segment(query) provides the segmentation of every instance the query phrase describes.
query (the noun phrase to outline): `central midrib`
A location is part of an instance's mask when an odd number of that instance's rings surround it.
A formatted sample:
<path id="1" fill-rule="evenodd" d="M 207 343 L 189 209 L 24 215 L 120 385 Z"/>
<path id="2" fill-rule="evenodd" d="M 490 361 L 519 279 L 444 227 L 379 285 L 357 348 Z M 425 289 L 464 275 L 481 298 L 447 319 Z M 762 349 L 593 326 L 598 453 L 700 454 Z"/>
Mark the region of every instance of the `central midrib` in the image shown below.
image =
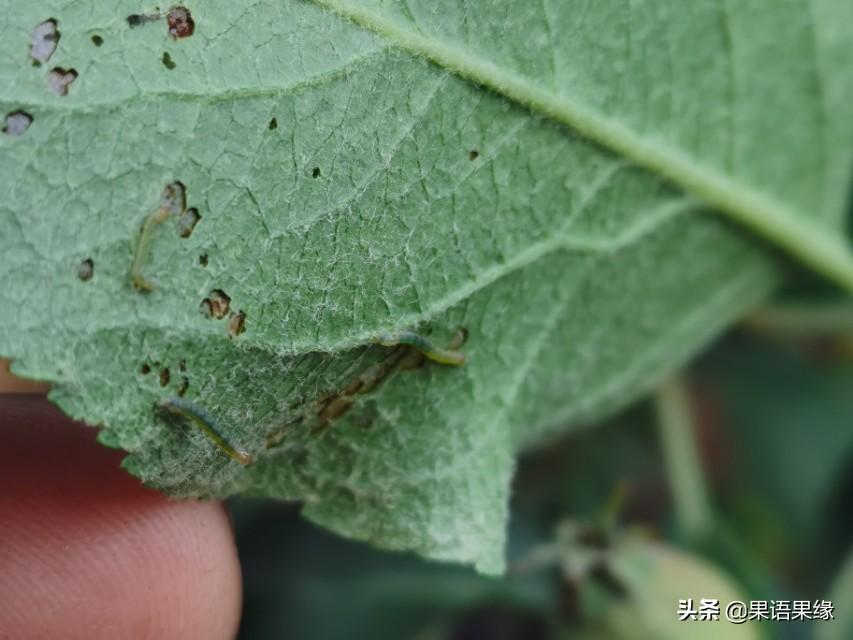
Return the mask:
<path id="1" fill-rule="evenodd" d="M 836 236 L 812 223 L 779 201 L 751 187 L 739 183 L 711 168 L 701 165 L 677 150 L 641 136 L 617 121 L 543 89 L 516 73 L 498 67 L 490 61 L 439 39 L 426 37 L 389 18 L 364 9 L 349 0 L 313 0 L 319 5 L 331 10 L 384 37 L 411 53 L 424 57 L 459 76 L 489 88 L 505 97 L 555 121 L 641 166 L 665 178 L 786 251 L 806 265 L 853 293 L 853 254 L 840 236 Z"/>

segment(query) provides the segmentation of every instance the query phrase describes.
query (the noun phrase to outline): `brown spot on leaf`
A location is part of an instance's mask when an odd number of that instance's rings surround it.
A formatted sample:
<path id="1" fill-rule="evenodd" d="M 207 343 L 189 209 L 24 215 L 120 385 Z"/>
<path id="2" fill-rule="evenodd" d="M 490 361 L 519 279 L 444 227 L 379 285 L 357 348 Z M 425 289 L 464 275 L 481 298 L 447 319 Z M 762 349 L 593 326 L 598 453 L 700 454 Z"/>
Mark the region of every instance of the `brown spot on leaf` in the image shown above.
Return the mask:
<path id="1" fill-rule="evenodd" d="M 147 363 L 143 363 L 143 364 L 140 369 L 140 373 L 143 375 L 146 375 L 151 372 L 151 366 Z"/>
<path id="2" fill-rule="evenodd" d="M 177 222 L 177 230 L 180 237 L 185 238 L 190 237 L 196 225 L 200 221 L 201 217 L 196 208 L 190 208 L 183 212 L 180 216 Z"/>
<path id="3" fill-rule="evenodd" d="M 168 70 L 172 70 L 176 68 L 176 65 L 168 52 L 163 52 L 162 57 L 162 63 Z"/>
<path id="4" fill-rule="evenodd" d="M 159 375 L 159 382 L 161 387 L 165 387 L 169 384 L 170 378 L 170 371 L 168 367 L 164 367 L 166 368 L 161 369 Z"/>
<path id="5" fill-rule="evenodd" d="M 12 136 L 19 136 L 26 132 L 33 121 L 33 117 L 29 114 L 22 111 L 13 111 L 6 115 L 3 129 L 3 133 Z"/>
<path id="6" fill-rule="evenodd" d="M 167 14 L 168 30 L 169 35 L 174 39 L 184 38 L 192 35 L 194 31 L 194 21 L 188 9 L 182 6 L 177 6 L 170 9 Z"/>
<path id="7" fill-rule="evenodd" d="M 364 381 L 360 378 L 356 378 L 356 379 L 349 383 L 342 391 L 342 395 L 353 395 L 360 391 L 364 385 Z"/>
<path id="8" fill-rule="evenodd" d="M 77 71 L 72 68 L 67 70 L 59 67 L 56 67 L 49 72 L 47 79 L 49 88 L 57 95 L 62 96 L 66 96 L 72 83 L 77 79 L 78 75 Z"/>
<path id="9" fill-rule="evenodd" d="M 200 311 L 204 316 L 209 318 L 213 316 L 212 303 L 209 298 L 205 298 L 200 304 Z"/>
<path id="10" fill-rule="evenodd" d="M 56 49 L 61 35 L 58 29 L 56 20 L 51 18 L 37 25 L 32 31 L 31 36 L 30 56 L 36 65 L 47 62 Z"/>
<path id="11" fill-rule="evenodd" d="M 230 304 L 230 297 L 223 291 L 218 289 L 212 291 L 209 297 L 202 301 L 202 311 L 210 317 L 218 319 L 224 318 L 229 312 Z"/>
<path id="12" fill-rule="evenodd" d="M 178 396 L 183 397 L 188 389 L 189 385 L 189 379 L 186 377 L 182 377 L 181 383 L 177 388 L 176 392 Z"/>
<path id="13" fill-rule="evenodd" d="M 476 150 L 470 150 L 468 156 L 470 161 L 472 161 L 476 160 L 479 156 L 479 152 Z"/>
<path id="14" fill-rule="evenodd" d="M 339 396 L 330 400 L 321 410 L 319 417 L 322 423 L 328 423 L 344 415 L 349 411 L 355 399 L 348 396 Z"/>
<path id="15" fill-rule="evenodd" d="M 235 337 L 241 334 L 245 331 L 245 322 L 246 314 L 241 310 L 237 313 L 231 313 L 228 323 L 228 332 L 230 337 Z"/>
<path id="16" fill-rule="evenodd" d="M 82 261 L 81 261 L 77 268 L 77 274 L 78 278 L 82 281 L 87 281 L 92 278 L 94 270 L 94 261 L 90 258 L 88 258 Z"/>

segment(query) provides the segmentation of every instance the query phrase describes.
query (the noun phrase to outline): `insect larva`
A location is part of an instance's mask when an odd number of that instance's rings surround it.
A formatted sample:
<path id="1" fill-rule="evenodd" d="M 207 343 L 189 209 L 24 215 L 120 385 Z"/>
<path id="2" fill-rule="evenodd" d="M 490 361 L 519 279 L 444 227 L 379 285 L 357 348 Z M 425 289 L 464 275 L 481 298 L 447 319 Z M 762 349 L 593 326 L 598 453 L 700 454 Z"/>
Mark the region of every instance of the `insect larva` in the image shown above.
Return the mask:
<path id="1" fill-rule="evenodd" d="M 384 346 L 390 347 L 402 344 L 414 347 L 430 360 L 442 364 L 454 366 L 462 366 L 465 362 L 465 355 L 456 349 L 448 349 L 439 347 L 425 337 L 415 333 L 405 331 L 397 333 L 383 333 L 374 338 L 374 342 Z"/>
<path id="2" fill-rule="evenodd" d="M 160 208 L 147 216 L 143 224 L 137 243 L 131 268 L 131 280 L 134 287 L 142 291 L 151 291 L 155 286 L 143 276 L 141 271 L 149 251 L 151 235 L 154 228 L 165 220 L 171 215 L 179 215 L 186 209 L 185 186 L 180 182 L 176 181 L 167 185 L 164 189 L 161 198 Z"/>
<path id="3" fill-rule="evenodd" d="M 162 408 L 174 415 L 190 420 L 196 426 L 221 450 L 233 460 L 245 466 L 252 462 L 251 455 L 240 447 L 230 444 L 219 432 L 217 423 L 212 416 L 192 402 L 179 397 L 174 397 L 162 403 Z"/>

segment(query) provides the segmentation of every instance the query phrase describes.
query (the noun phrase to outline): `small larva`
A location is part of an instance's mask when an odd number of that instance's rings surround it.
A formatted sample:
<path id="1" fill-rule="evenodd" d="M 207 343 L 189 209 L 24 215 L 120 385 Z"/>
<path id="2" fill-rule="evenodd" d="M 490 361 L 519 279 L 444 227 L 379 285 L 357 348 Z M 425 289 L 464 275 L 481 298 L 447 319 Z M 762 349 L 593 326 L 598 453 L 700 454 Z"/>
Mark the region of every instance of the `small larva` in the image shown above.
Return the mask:
<path id="1" fill-rule="evenodd" d="M 240 447 L 232 445 L 219 433 L 218 426 L 214 418 L 207 412 L 190 401 L 178 397 L 174 397 L 162 403 L 160 407 L 172 414 L 189 420 L 196 426 L 221 450 L 233 460 L 243 465 L 249 465 L 252 461 L 251 455 Z"/>
<path id="2" fill-rule="evenodd" d="M 141 291 L 151 291 L 155 286 L 143 276 L 141 272 L 149 251 L 151 235 L 154 228 L 165 220 L 171 215 L 180 215 L 186 208 L 186 197 L 184 184 L 176 180 L 165 187 L 161 196 L 160 208 L 147 216 L 143 224 L 136 246 L 130 272 L 132 285 Z"/>
<path id="3" fill-rule="evenodd" d="M 439 347 L 425 337 L 413 332 L 405 331 L 396 333 L 382 333 L 374 338 L 374 342 L 383 346 L 390 347 L 401 345 L 406 345 L 414 347 L 430 360 L 442 364 L 454 366 L 462 366 L 465 362 L 465 355 L 456 349 L 448 349 Z"/>

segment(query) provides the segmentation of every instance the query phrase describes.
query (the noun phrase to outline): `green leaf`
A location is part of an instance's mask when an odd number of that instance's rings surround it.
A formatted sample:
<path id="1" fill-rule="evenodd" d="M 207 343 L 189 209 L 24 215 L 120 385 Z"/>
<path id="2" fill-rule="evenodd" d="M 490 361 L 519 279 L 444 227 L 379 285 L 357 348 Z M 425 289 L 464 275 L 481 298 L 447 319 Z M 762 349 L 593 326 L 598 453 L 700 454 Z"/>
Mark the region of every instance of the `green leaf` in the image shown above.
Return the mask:
<path id="1" fill-rule="evenodd" d="M 237 538 L 244 570 L 244 598 L 246 614 L 242 621 L 241 636 L 255 639 L 293 637 L 308 640 L 333 640 L 344 637 L 354 640 L 371 640 L 376 637 L 405 639 L 450 638 L 450 634 L 430 634 L 434 630 L 442 630 L 466 615 L 484 611 L 544 619 L 558 608 L 553 576 L 544 572 L 498 579 L 479 575 L 467 568 L 429 563 L 407 555 L 367 550 L 361 545 L 321 532 L 296 520 L 295 515 L 269 509 L 248 522 L 240 522 L 240 510 L 246 506 L 237 502 Z"/>
<path id="2" fill-rule="evenodd" d="M 52 397 L 68 414 L 102 426 L 101 441 L 130 451 L 125 466 L 148 483 L 181 496 L 221 496 L 242 492 L 303 500 L 308 517 L 344 535 L 498 572 L 502 568 L 507 496 L 516 452 L 559 427 L 611 414 L 648 390 L 772 290 L 781 271 L 769 239 L 845 285 L 853 282 L 850 257 L 838 240 L 851 150 L 849 4 L 842 0 L 721 7 L 671 1 L 627 12 L 625 3 L 365 3 L 332 5 L 362 25 L 307 2 L 191 4 L 194 34 L 173 41 L 164 19 L 127 24 L 138 3 L 52 2 L 13 5 L 7 0 L 0 25 L 0 102 L 5 113 L 26 112 L 33 120 L 21 135 L 0 135 L 0 173 L 10 188 L 0 207 L 0 354 L 16 359 L 16 373 L 54 382 Z M 355 394 L 349 412 L 322 428 L 323 398 L 340 393 L 393 351 L 370 342 L 380 333 L 413 328 L 444 345 L 461 326 L 468 330 L 465 367 L 398 368 L 372 388 Z M 132 288 L 129 274 L 142 222 L 158 208 L 163 187 L 177 179 L 186 187 L 187 203 L 201 216 L 186 238 L 186 219 L 155 225 L 142 271 L 155 287 L 148 294 Z M 239 466 L 190 424 L 165 420 L 158 406 L 179 392 L 216 419 L 223 439 L 253 455 L 253 464 Z M 61 35 L 50 62 L 34 68 L 27 54 L 32 30 L 51 17 Z M 78 73 L 63 97 L 48 88 L 52 67 Z M 746 223 L 766 238 L 758 240 L 715 212 Z"/>
<path id="3" fill-rule="evenodd" d="M 815 632 L 815 640 L 841 640 L 845 638 L 849 638 L 853 628 L 850 617 L 844 612 L 848 612 L 853 601 L 853 555 L 849 555 L 841 566 L 828 594 L 829 600 L 834 607 L 833 620 L 820 625 Z"/>
<path id="4" fill-rule="evenodd" d="M 613 574 L 625 585 L 631 596 L 605 609 L 599 621 L 597 632 L 580 636 L 586 640 L 666 640 L 684 637 L 685 629 L 689 629 L 689 637 L 701 640 L 756 640 L 762 637 L 759 623 L 731 624 L 725 618 L 726 606 L 732 601 L 745 602 L 745 598 L 730 576 L 702 558 L 665 545 L 628 539 L 611 559 Z M 702 620 L 680 620 L 678 616 L 678 602 L 684 599 L 692 600 L 692 609 L 699 610 L 703 599 L 719 600 L 721 614 L 718 624 L 702 624 Z"/>

